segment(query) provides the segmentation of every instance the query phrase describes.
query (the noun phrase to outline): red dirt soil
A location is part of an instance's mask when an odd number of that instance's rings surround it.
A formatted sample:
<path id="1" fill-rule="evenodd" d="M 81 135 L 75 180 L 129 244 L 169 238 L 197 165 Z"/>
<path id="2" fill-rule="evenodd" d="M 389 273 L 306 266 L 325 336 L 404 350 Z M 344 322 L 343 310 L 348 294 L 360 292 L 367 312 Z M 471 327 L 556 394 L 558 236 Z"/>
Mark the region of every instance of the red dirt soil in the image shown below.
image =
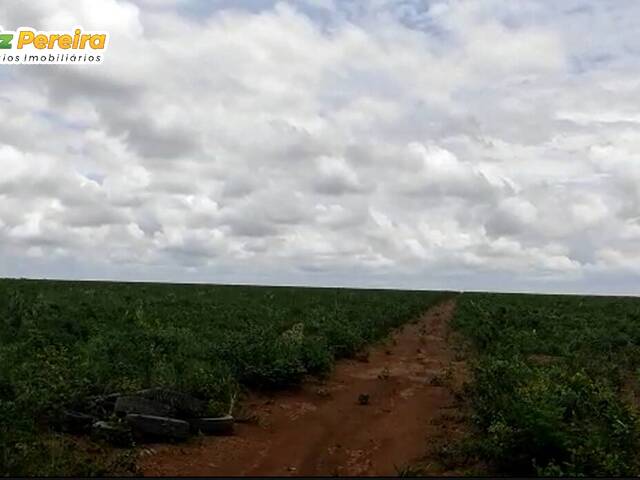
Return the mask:
<path id="1" fill-rule="evenodd" d="M 441 420 L 455 414 L 456 403 L 452 391 L 440 382 L 448 370 L 458 371 L 464 364 L 455 361 L 455 353 L 447 342 L 449 321 L 455 309 L 455 300 L 450 299 L 430 309 L 419 321 L 400 328 L 384 343 L 371 347 L 368 355 L 355 360 L 339 360 L 328 380 L 307 381 L 298 390 L 264 395 L 253 394 L 244 404 L 259 420 L 252 424 L 237 424 L 235 436 L 228 437 L 202 437 L 181 445 L 152 445 L 139 460 L 139 468 L 146 476 L 233 476 L 340 475 L 397 475 L 400 469 L 424 458 L 433 443 L 450 433 Z M 369 404 L 363 405 L 358 401 L 361 394 L 369 395 Z"/>

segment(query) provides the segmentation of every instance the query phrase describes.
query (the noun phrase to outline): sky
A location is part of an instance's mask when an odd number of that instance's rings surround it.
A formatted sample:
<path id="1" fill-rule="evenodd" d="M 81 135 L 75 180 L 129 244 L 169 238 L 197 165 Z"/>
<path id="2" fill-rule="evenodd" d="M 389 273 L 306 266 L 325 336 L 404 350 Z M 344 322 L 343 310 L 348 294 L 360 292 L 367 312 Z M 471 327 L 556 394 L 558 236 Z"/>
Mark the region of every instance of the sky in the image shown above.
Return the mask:
<path id="1" fill-rule="evenodd" d="M 9 31 L 25 25 L 40 30 L 82 28 L 109 31 L 110 42 L 103 65 L 0 65 L 0 277 L 12 277 L 341 286 L 429 289 L 638 294 L 640 268 L 640 2 L 620 0 L 504 0 L 290 0 L 79 0 L 3 0 L 0 4 L 0 25 Z"/>

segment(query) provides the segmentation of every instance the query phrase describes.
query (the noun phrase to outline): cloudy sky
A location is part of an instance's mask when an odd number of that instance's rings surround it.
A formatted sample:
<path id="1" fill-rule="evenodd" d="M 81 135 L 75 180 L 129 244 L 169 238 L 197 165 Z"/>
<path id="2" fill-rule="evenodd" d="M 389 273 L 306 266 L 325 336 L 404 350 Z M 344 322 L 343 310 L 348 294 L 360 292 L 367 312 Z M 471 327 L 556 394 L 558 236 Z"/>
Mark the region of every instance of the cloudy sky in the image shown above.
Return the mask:
<path id="1" fill-rule="evenodd" d="M 506 1 L 352 0 L 83 0 L 3 0 L 0 4 L 0 25 L 10 31 L 22 26 L 58 30 L 79 26 L 111 32 L 105 64 L 81 66 L 0 66 L 0 276 L 175 281 L 617 293 L 637 294 L 640 278 L 640 2 L 619 0 Z"/>

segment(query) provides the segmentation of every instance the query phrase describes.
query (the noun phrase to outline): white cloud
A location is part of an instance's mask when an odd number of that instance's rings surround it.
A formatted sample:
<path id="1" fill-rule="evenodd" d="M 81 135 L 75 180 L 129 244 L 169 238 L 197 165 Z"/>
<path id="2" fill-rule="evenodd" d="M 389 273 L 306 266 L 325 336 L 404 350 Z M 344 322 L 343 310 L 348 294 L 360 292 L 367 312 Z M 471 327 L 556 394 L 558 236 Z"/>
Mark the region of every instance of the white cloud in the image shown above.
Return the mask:
<path id="1" fill-rule="evenodd" d="M 315 180 L 316 190 L 321 193 L 332 195 L 337 195 L 347 193 L 356 193 L 364 190 L 356 173 L 347 163 L 344 158 L 321 156 L 316 160 L 317 172 Z"/>
<path id="2" fill-rule="evenodd" d="M 640 273 L 636 267 L 640 219 L 640 136 L 637 131 L 640 63 L 632 52 L 638 42 L 640 6 L 625 2 L 472 1 L 320 1 L 240 2 L 60 1 L 8 2 L 0 4 L 0 17 L 5 27 L 67 28 L 70 24 L 111 31 L 112 39 L 105 64 L 93 67 L 3 67 L 0 76 L 0 228 L 0 259 L 7 275 L 365 285 L 412 287 L 633 291 Z"/>

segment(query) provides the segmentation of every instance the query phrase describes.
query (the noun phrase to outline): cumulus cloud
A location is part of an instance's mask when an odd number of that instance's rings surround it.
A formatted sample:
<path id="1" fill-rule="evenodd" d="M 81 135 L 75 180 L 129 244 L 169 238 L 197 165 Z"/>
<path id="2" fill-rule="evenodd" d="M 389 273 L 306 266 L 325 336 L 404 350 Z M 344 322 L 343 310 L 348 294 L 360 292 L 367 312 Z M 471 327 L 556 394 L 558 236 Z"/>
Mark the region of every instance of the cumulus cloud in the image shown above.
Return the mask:
<path id="1" fill-rule="evenodd" d="M 639 278 L 640 201 L 639 60 L 634 53 L 638 40 L 640 5 L 614 1 L 569 0 L 565 2 L 523 1 L 320 0 L 168 1 L 129 0 L 6 2 L 0 5 L 3 28 L 67 29 L 75 25 L 111 32 L 105 63 L 99 66 L 0 66 L 0 260 L 3 275 L 184 281 L 318 284 L 398 287 L 635 293 Z"/>
<path id="2" fill-rule="evenodd" d="M 436 196 L 440 201 L 449 196 L 456 196 L 466 198 L 475 198 L 488 200 L 496 190 L 500 189 L 502 185 L 492 185 L 482 171 L 472 162 L 459 160 L 453 153 L 436 145 L 425 145 L 420 143 L 412 142 L 406 148 L 403 165 L 399 170 L 400 176 L 397 186 L 401 192 L 412 195 Z"/>
<path id="3" fill-rule="evenodd" d="M 339 158 L 323 156 L 317 159 L 317 172 L 314 179 L 315 187 L 318 192 L 333 195 L 338 195 L 348 193 L 357 193 L 364 190 L 356 172 L 349 166 L 343 158 Z"/>

